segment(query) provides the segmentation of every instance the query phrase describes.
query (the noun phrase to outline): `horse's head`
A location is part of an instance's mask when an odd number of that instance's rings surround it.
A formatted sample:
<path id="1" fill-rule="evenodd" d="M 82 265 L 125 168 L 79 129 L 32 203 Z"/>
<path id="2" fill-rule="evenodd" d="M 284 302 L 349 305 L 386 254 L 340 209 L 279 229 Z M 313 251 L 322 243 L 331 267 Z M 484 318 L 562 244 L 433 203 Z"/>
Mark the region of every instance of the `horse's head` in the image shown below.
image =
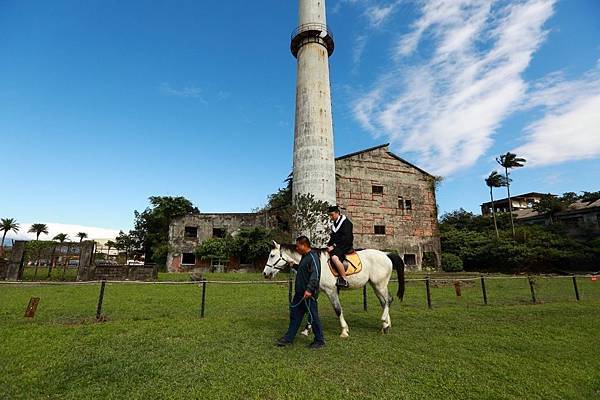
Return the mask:
<path id="1" fill-rule="evenodd" d="M 263 276 L 268 279 L 272 279 L 277 273 L 283 269 L 288 265 L 293 263 L 294 261 L 287 253 L 282 247 L 281 245 L 274 241 L 273 240 L 271 250 L 268 257 L 267 262 L 263 271 Z"/>

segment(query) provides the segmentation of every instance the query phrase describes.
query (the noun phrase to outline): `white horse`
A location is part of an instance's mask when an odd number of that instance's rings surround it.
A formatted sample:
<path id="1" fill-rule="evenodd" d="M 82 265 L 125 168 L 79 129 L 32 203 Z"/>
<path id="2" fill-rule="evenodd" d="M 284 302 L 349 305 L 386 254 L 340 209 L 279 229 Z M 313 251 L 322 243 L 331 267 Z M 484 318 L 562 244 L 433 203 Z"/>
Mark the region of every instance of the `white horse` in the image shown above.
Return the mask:
<path id="1" fill-rule="evenodd" d="M 387 333 L 391 327 L 389 308 L 393 299 L 388 290 L 388 286 L 394 267 L 397 271 L 399 281 L 398 298 L 403 299 L 405 289 L 404 262 L 397 254 L 387 253 L 372 249 L 357 251 L 362 263 L 362 271 L 347 277 L 350 289 L 363 288 L 368 282 L 372 286 L 383 310 L 381 318 L 382 324 L 382 333 Z M 344 317 L 338 294 L 336 283 L 337 278 L 333 275 L 328 265 L 329 254 L 326 249 L 316 249 L 319 254 L 321 266 L 320 288 L 328 297 L 340 322 L 342 331 L 339 337 L 349 337 L 349 329 Z M 299 264 L 301 256 L 296 250 L 294 245 L 279 244 L 273 241 L 273 246 L 263 272 L 264 278 L 271 279 L 281 270 L 294 264 Z M 307 331 L 302 334 L 308 335 Z"/>

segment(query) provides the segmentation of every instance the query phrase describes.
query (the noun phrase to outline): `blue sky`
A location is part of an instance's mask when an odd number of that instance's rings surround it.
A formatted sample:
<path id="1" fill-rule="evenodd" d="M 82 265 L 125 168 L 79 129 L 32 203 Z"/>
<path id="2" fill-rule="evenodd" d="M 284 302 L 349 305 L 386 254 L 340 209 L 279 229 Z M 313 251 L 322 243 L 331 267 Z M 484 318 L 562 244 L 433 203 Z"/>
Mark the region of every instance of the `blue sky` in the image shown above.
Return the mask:
<path id="1" fill-rule="evenodd" d="M 0 217 L 13 217 L 22 223 L 41 222 L 91 227 L 130 229 L 134 210 L 144 208 L 150 195 L 184 195 L 205 212 L 244 212 L 264 204 L 266 195 L 278 189 L 291 167 L 293 139 L 295 60 L 289 52 L 289 35 L 296 24 L 296 2 L 287 0 L 203 2 L 195 1 L 4 1 L 0 1 L 0 142 L 4 163 L 0 200 Z M 600 190 L 600 2 L 593 0 L 566 1 L 540 0 L 505 1 L 483 0 L 328 0 L 328 19 L 336 38 L 336 51 L 331 59 L 336 155 L 391 141 L 395 153 L 446 179 L 437 196 L 442 212 L 462 207 L 476 212 L 489 195 L 482 178 L 495 168 L 494 156 L 510 150 L 528 158 L 530 165 L 514 173 L 514 193 L 533 191 L 560 193 L 567 191 Z"/>

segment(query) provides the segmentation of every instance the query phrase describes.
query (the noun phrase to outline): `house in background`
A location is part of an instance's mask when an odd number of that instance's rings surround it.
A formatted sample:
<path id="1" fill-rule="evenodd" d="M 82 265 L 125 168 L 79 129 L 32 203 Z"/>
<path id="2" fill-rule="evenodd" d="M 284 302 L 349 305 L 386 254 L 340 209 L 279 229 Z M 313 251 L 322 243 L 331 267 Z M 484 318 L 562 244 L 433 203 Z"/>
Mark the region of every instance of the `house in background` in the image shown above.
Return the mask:
<path id="1" fill-rule="evenodd" d="M 511 196 L 512 204 L 512 210 L 515 211 L 532 209 L 533 205 L 541 200 L 546 194 L 534 192 L 524 194 Z M 509 198 L 501 198 L 503 199 L 494 200 L 494 208 L 496 213 L 509 212 Z M 492 202 L 487 202 L 482 204 L 481 205 L 481 212 L 483 216 L 489 216 L 492 212 Z"/>

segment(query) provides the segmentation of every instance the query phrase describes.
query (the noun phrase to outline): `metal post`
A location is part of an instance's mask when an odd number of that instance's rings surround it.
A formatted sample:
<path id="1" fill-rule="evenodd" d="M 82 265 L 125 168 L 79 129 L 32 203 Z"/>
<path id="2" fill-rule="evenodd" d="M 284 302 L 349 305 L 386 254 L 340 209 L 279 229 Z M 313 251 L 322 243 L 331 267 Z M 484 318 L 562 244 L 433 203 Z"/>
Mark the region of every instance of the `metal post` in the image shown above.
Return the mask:
<path id="1" fill-rule="evenodd" d="M 428 308 L 431 309 L 432 307 L 431 301 L 430 284 L 430 277 L 428 274 L 425 281 L 426 289 L 426 295 Z"/>
<path id="2" fill-rule="evenodd" d="M 96 313 L 96 320 L 100 322 L 102 309 L 106 280 L 102 280 L 101 285 L 98 301 Z"/>
<path id="3" fill-rule="evenodd" d="M 528 276 L 528 278 L 531 294 L 533 304 L 537 304 L 535 290 L 534 286 L 534 282 L 531 276 Z"/>
<path id="4" fill-rule="evenodd" d="M 579 301 L 580 299 L 580 297 L 577 284 L 576 275 L 573 275 L 572 278 L 572 280 L 574 288 L 576 300 Z"/>
<path id="5" fill-rule="evenodd" d="M 367 289 L 366 285 L 364 286 L 363 287 L 363 308 L 365 312 L 368 311 L 367 298 Z"/>
<path id="6" fill-rule="evenodd" d="M 206 291 L 206 287 L 207 283 L 205 278 L 202 278 L 202 296 L 201 303 L 200 318 L 204 318 L 205 314 L 205 307 Z"/>
<path id="7" fill-rule="evenodd" d="M 481 281 L 481 286 L 483 297 L 484 305 L 486 305 L 488 304 L 487 293 L 485 284 L 485 280 L 484 275 L 481 275 L 480 279 Z"/>

